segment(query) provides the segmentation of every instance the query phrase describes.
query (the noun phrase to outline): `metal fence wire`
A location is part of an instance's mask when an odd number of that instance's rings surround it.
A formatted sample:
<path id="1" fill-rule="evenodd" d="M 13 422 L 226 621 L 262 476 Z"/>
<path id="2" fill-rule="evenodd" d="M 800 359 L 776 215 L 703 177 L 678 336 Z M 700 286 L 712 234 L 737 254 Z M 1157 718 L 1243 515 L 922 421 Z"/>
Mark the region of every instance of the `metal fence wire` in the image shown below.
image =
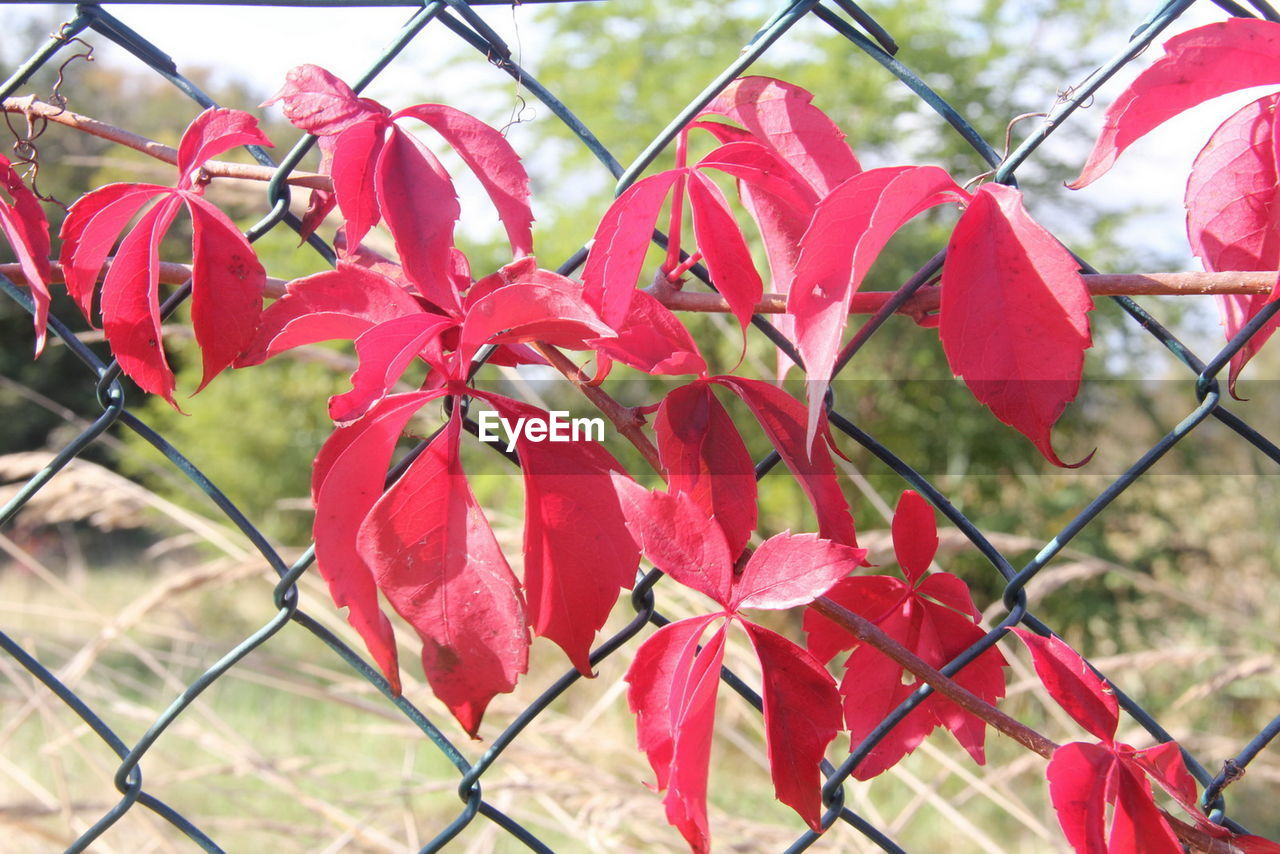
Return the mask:
<path id="1" fill-rule="evenodd" d="M 550 844 L 486 795 L 485 777 L 510 758 L 509 748 L 560 698 L 581 684 L 578 672 L 568 670 L 512 720 L 474 761 L 451 741 L 449 725 L 439 725 L 405 697 L 392 697 L 378 672 L 301 604 L 297 584 L 313 563 L 312 551 L 290 563 L 208 477 L 130 408 L 117 364 L 104 362 L 65 323 L 52 316 L 49 329 L 84 365 L 86 387 L 95 385 L 102 412 L 25 482 L 0 513 L 0 525 L 9 524 L 79 456 L 117 427 L 138 433 L 206 496 L 210 504 L 246 536 L 280 579 L 274 589 L 274 615 L 181 689 L 139 738 L 127 738 L 113 725 L 109 702 L 77 693 L 20 641 L 0 632 L 11 686 L 23 670 L 81 721 L 100 742 L 93 748 L 111 757 L 118 796 L 65 850 L 80 851 L 111 842 L 112 828 L 131 811 L 151 811 L 204 852 L 222 852 L 216 833 L 167 803 L 163 792 L 147 788 L 147 757 L 179 718 L 190 714 L 200 695 L 236 668 L 253 651 L 296 632 L 310 633 L 385 700 L 384 709 L 401 716 L 456 770 L 456 812 L 420 850 L 427 852 L 448 849 L 469 825 L 489 823 L 500 832 L 497 847 L 551 852 Z M 997 181 L 1009 182 L 1046 139 L 1120 69 L 1136 57 L 1193 4 L 1191 0 L 1173 0 L 1159 5 L 1132 35 L 1124 49 L 1061 97 L 1049 117 L 1005 157 L 900 58 L 891 35 L 852 0 L 795 0 L 778 8 L 724 71 L 706 86 L 630 165 L 623 167 L 576 116 L 518 62 L 516 55 L 473 8 L 490 0 L 278 0 L 240 0 L 241 5 L 336 6 L 405 6 L 412 15 L 353 87 L 359 93 L 428 28 L 447 31 L 513 80 L 570 128 L 624 189 L 652 163 L 696 113 L 804 19 L 816 19 L 848 41 L 850 62 L 868 58 L 922 99 L 989 163 Z M 1130 297 L 1110 298 L 1184 367 L 1196 401 L 1179 423 L 1108 484 L 1023 566 L 1016 566 L 922 474 L 844 414 L 838 393 L 830 411 L 830 425 L 879 459 L 908 486 L 924 495 L 985 557 L 1002 584 L 1007 615 L 977 644 L 943 670 L 951 675 L 1018 623 L 1048 631 L 1029 609 L 1026 585 L 1161 459 L 1207 422 L 1216 421 L 1278 465 L 1280 448 L 1231 411 L 1220 392 L 1219 374 L 1250 337 L 1280 310 L 1280 302 L 1270 305 L 1220 352 L 1202 359 Z M 203 107 L 214 102 L 176 67 L 163 49 L 98 5 L 86 3 L 0 87 L 0 98 L 12 97 L 41 69 L 62 63 L 75 37 L 109 39 Z M 926 686 L 884 719 L 880 727 L 838 767 L 825 766 L 826 825 L 847 824 L 859 834 L 858 850 L 904 851 L 893 829 L 856 812 L 847 801 L 853 765 L 931 692 Z M 1237 779 L 1280 730 L 1280 716 L 1267 723 L 1223 765 L 1219 754 L 1210 767 L 1187 756 L 1214 819 L 1239 832 L 1220 790 Z M 648 627 L 666 622 L 660 611 L 663 588 L 651 573 L 630 598 L 636 617 L 593 651 L 593 666 L 633 650 Z M 276 164 L 263 149 L 250 148 L 254 159 L 279 171 L 266 190 L 271 213 L 247 232 L 254 241 L 273 229 L 299 229 L 299 220 L 289 212 L 286 178 L 315 142 L 308 137 Z M 1158 742 L 1172 737 L 1136 700 L 1118 690 L 1123 709 Z M 844 355 L 845 366 L 893 313 L 892 303 L 865 322 Z M 1265 2 L 1252 3 L 1254 12 L 1228 0 L 1216 3 L 1232 15 L 1278 18 Z M 722 680 L 758 711 L 761 698 L 746 682 L 726 670 Z M 938 272 L 937 259 L 916 274 L 899 295 L 903 301 Z M 817 844 L 824 834 L 806 830 L 785 850 L 799 852 Z M 31 310 L 26 291 L 2 278 L 6 295 Z M 764 477 L 778 460 L 776 452 L 760 462 L 757 475 Z M 333 251 L 314 237 L 309 244 L 331 261 Z M 338 850 L 353 837 L 331 839 L 324 851 Z M 766 318 L 756 316 L 756 330 L 773 335 Z M 561 268 L 571 273 L 583 259 L 574 257 Z M 441 790 L 432 797 L 452 803 L 453 794 Z M 5 343 L 5 347 L 28 348 L 26 340 Z M 895 785 L 890 778 L 859 785 Z M 49 839 L 50 849 L 66 844 L 66 839 Z M 314 609 L 332 608 L 328 602 L 314 602 Z M 650 796 L 637 784 L 636 798 Z M 359 747 L 333 744 L 334 751 Z M 282 819 L 282 838 L 290 832 Z"/>

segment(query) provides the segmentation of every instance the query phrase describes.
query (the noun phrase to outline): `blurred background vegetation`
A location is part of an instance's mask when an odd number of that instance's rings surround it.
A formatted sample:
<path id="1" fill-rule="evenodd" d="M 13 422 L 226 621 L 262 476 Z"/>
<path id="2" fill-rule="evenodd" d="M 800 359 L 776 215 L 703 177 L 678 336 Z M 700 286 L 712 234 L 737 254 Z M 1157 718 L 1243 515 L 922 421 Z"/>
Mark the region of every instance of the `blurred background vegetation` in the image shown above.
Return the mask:
<path id="1" fill-rule="evenodd" d="M 1107 670 L 1212 769 L 1271 717 L 1279 693 L 1274 646 L 1277 487 L 1271 463 L 1229 431 L 1209 422 L 1120 498 L 1032 583 L 1033 610 Z M 77 485 L 22 513 L 0 540 L 0 626 L 72 674 L 75 687 L 110 709 L 126 740 L 136 737 L 182 685 L 272 614 L 269 575 L 193 486 L 132 432 L 116 429 L 90 448 Z M 337 834 L 355 851 L 416 847 L 455 812 L 449 777 L 402 720 L 304 633 L 287 631 L 226 678 L 148 757 L 148 779 L 241 851 L 293 837 L 299 850 L 321 850 Z M 1110 300 L 1098 301 L 1083 391 L 1054 435 L 1063 458 L 1096 457 L 1080 472 L 1052 471 L 1030 444 L 994 419 L 949 374 L 934 332 L 894 317 L 836 381 L 837 408 L 937 484 L 1019 566 L 1196 404 L 1187 372 Z M 586 122 L 625 165 L 729 61 L 773 9 L 763 0 L 693 5 L 665 0 L 614 0 L 518 11 L 528 68 Z M 296 553 L 310 539 L 309 464 L 330 430 L 325 399 L 344 389 L 353 366 L 349 347 L 315 347 L 222 377 L 191 399 L 199 368 L 179 317 L 167 335 L 185 415 L 132 391 L 133 408 L 200 468 L 277 544 Z M 1043 110 L 1125 39 L 1147 10 L 1134 2 L 924 3 L 868 5 L 903 47 L 899 56 L 1000 148 L 1012 117 Z M 560 850 L 675 850 L 656 799 L 637 784 L 648 776 L 620 698 L 624 654 L 551 710 L 485 787 Z M 946 737 L 934 738 L 881 785 L 853 787 L 853 806 L 915 851 L 1046 851 L 1063 847 L 1037 781 L 1043 766 L 998 739 L 988 769 L 968 767 Z M 583 245 L 612 195 L 613 181 L 543 108 L 516 102 L 510 80 L 443 40 L 410 48 L 409 60 L 440 69 L 390 106 L 439 99 L 508 128 L 533 177 L 539 258 L 552 268 Z M 815 20 L 801 25 L 751 70 L 803 85 L 844 130 L 865 166 L 934 162 L 965 182 L 987 168 L 971 149 L 907 89 Z M 109 802 L 111 763 L 9 663 L 0 746 L 0 821 L 20 830 L 21 852 L 65 843 Z M 29 317 L 6 300 L 0 306 L 0 483 L 17 483 L 80 429 L 97 411 L 92 382 L 74 358 L 56 344 L 33 363 Z M 1091 140 L 1080 120 L 1063 127 L 1019 175 L 1031 210 L 1099 269 L 1118 272 L 1183 268 L 1189 261 L 1168 238 L 1134 241 L 1121 227 L 1143 213 L 1140 202 L 1101 211 L 1064 192 Z M 739 851 L 781 850 L 799 828 L 769 794 L 757 718 L 726 699 L 713 780 L 736 781 L 714 790 L 713 833 Z M 67 69 L 68 107 L 172 145 L 198 107 L 136 63 L 75 61 Z M 55 125 L 39 139 L 41 190 L 67 202 L 108 181 L 170 181 L 168 166 Z M 903 482 L 864 449 L 841 439 L 848 497 L 864 539 L 892 572 L 884 529 Z M 926 215 L 891 242 L 864 288 L 894 289 L 944 244 L 955 213 Z M 520 492 L 501 460 L 471 448 L 466 465 L 518 571 Z M 941 566 L 964 576 L 997 620 L 1002 581 L 958 532 L 944 526 Z M 812 512 L 787 475 L 774 473 L 761 485 L 762 533 L 813 528 Z M 246 58 L 228 49 L 226 69 L 182 68 L 224 105 L 254 110 L 270 88 L 232 69 Z M 1266 433 L 1280 425 L 1280 396 L 1267 394 L 1277 361 L 1264 351 L 1239 386 L 1249 401 L 1230 405 Z M 570 387 L 542 372 L 492 372 L 486 380 L 537 403 L 590 415 Z M 1232 802 L 1234 815 L 1265 833 L 1280 833 L 1264 784 L 1280 778 L 1280 764 L 1263 757 Z M 739 333 L 723 316 L 685 318 L 715 370 L 730 371 L 738 360 Z M 256 244 L 270 275 L 290 279 L 324 267 L 280 228 Z M 1010 710 L 1062 741 L 1079 735 L 1034 696 L 1023 665 L 1011 675 Z M 1209 301 L 1143 301 L 1162 322 L 1200 342 L 1215 321 Z M 462 237 L 477 275 L 503 263 L 496 227 L 474 206 Z M 112 838 L 121 849 L 183 850 L 164 826 L 133 810 Z M 15 20 L 0 44 L 0 66 L 13 69 L 58 22 L 38 16 Z M 260 187 L 216 181 L 209 194 L 246 228 L 267 210 Z M 490 736 L 564 665 L 542 648 L 529 680 L 494 710 Z M 607 388 L 626 404 L 655 403 L 669 385 L 619 369 Z M 315 578 L 307 578 L 303 599 L 335 632 L 350 637 Z M 772 378 L 773 350 L 753 334 L 741 372 Z M 281 151 L 298 137 L 275 109 L 256 112 Z M 662 587 L 659 601 L 673 615 L 696 612 L 696 599 Z M 462 838 L 468 851 L 506 850 L 503 841 L 478 828 Z M 831 850 L 865 850 L 855 832 L 834 831 Z M 768 445 L 738 408 L 749 445 L 760 455 Z M 65 298 L 54 311 L 79 331 L 85 324 Z M 409 681 L 409 696 L 437 712 L 423 685 Z M 46 72 L 25 90 L 45 96 L 54 78 Z M 630 465 L 635 454 L 611 438 L 609 447 Z M 165 251 L 184 261 L 180 229 Z M 487 16 L 500 31 L 511 24 L 506 11 Z"/>

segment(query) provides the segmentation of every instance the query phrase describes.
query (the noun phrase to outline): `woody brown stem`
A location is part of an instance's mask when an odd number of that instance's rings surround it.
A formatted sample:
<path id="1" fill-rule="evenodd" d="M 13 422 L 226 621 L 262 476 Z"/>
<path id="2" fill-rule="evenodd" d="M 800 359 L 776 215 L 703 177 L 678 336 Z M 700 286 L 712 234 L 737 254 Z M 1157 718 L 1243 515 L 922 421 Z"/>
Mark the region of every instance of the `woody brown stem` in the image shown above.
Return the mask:
<path id="1" fill-rule="evenodd" d="M 177 149 L 107 123 L 54 106 L 30 96 L 3 100 L 4 111 L 45 119 L 130 148 L 167 163 L 177 165 Z M 208 176 L 245 179 L 259 181 L 270 181 L 277 171 L 265 166 L 210 160 L 202 168 Z M 328 176 L 305 172 L 292 172 L 286 181 L 291 185 L 315 189 L 332 190 L 332 182 Z"/>
<path id="2" fill-rule="evenodd" d="M 656 448 L 642 430 L 644 419 L 637 409 L 624 406 L 598 386 L 592 384 L 591 379 L 577 365 L 554 346 L 541 342 L 533 342 L 531 346 L 586 396 L 612 424 L 617 431 L 640 451 L 649 465 L 656 471 L 661 472 L 662 468 Z"/>
<path id="3" fill-rule="evenodd" d="M 1280 273 L 1268 271 L 1260 272 L 1225 271 L 1135 274 L 1084 274 L 1083 278 L 1092 296 L 1207 295 L 1263 295 L 1271 293 Z M 731 311 L 727 302 L 720 294 L 669 289 L 655 291 L 654 295 L 669 308 L 676 310 L 711 313 L 726 313 Z M 920 319 L 939 310 L 941 291 L 934 286 L 921 289 L 898 308 L 896 312 Z M 896 293 L 891 291 L 854 293 L 850 309 L 850 314 L 874 314 Z M 786 312 L 787 296 L 782 294 L 765 294 L 755 308 L 757 314 L 780 314 Z"/>

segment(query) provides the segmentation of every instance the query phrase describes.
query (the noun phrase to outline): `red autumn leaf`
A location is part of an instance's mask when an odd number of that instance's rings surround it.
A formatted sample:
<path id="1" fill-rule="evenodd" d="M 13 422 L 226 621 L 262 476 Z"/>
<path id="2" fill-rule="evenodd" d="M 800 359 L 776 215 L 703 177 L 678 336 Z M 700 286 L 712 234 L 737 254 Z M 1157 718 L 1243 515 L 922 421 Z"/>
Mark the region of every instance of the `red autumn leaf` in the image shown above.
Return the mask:
<path id="1" fill-rule="evenodd" d="M 1049 462 L 1062 467 L 1082 466 L 1093 454 L 1074 464 L 1064 463 L 1052 449 L 1051 428 L 1078 393 L 1085 351 L 1092 344 L 1087 314 L 1094 306 L 1077 264 L 1068 251 L 1026 213 L 1017 189 L 987 183 L 977 192 L 952 233 L 942 276 L 940 337 L 951 371 L 964 379 L 968 389 L 1002 421 L 1028 436 Z"/>
<path id="2" fill-rule="evenodd" d="M 517 427 L 516 445 L 525 489 L 524 584 L 530 624 L 535 634 L 557 643 L 581 673 L 590 674 L 589 652 L 596 632 L 604 625 L 621 589 L 633 587 L 640 553 L 628 531 L 614 476 L 624 477 L 624 469 L 600 444 L 587 439 L 559 443 L 530 441 Z M 478 392 L 476 396 L 488 402 L 503 417 L 513 422 L 519 418 L 549 419 L 547 412 L 500 396 Z"/>
<path id="3" fill-rule="evenodd" d="M 1173 37 L 1164 44 L 1165 54 L 1137 77 L 1108 108 L 1103 128 L 1080 176 L 1068 186 L 1076 190 L 1087 185 L 1108 171 L 1118 156 L 1134 142 L 1169 119 L 1205 101 L 1224 94 L 1255 86 L 1280 83 L 1280 24 L 1258 19 L 1233 18 L 1200 27 Z"/>
<path id="4" fill-rule="evenodd" d="M 689 495 L 671 492 L 651 492 L 632 482 L 620 482 L 619 491 L 628 528 L 641 551 L 655 566 L 681 584 L 705 594 L 723 607 L 728 607 L 731 597 L 734 555 L 730 554 L 724 535 Z"/>
<path id="5" fill-rule="evenodd" d="M 431 688 L 471 736 L 475 737 L 486 707 L 496 694 L 509 692 L 527 668 L 529 639 L 520 589 L 468 484 L 459 460 L 460 416 L 456 408 L 446 427 L 372 507 L 362 523 L 355 542 L 358 553 L 371 567 L 379 589 L 399 614 L 416 629 L 423 642 L 422 664 Z"/>
<path id="6" fill-rule="evenodd" d="M 967 584 L 949 572 L 924 575 L 938 547 L 935 513 L 917 493 L 908 490 L 900 497 L 891 526 L 894 549 L 907 581 L 885 576 L 845 577 L 828 593 L 828 597 L 870 621 L 935 668 L 944 666 L 984 636 Z M 810 610 L 804 618 L 809 650 L 825 661 L 843 649 L 854 648 L 845 664 L 845 675 L 840 686 L 851 742 L 855 747 L 879 725 L 882 719 L 921 686 L 913 677 L 909 683 L 902 668 L 878 650 L 861 642 L 826 618 Z M 935 693 L 910 712 L 855 768 L 855 777 L 866 780 L 878 775 L 908 754 L 938 726 L 946 727 L 979 765 L 985 762 L 985 722 Z M 1003 655 L 992 647 L 955 675 L 956 682 L 992 704 L 1004 696 Z"/>
<path id="7" fill-rule="evenodd" d="M 1155 805 L 1149 783 L 1138 769 L 1105 746 L 1075 742 L 1056 749 L 1045 771 L 1050 785 L 1050 796 L 1066 838 L 1079 854 L 1179 854 L 1183 849 L 1176 836 Z"/>
<path id="8" fill-rule="evenodd" d="M 197 391 L 202 389 L 252 343 L 263 308 L 263 293 L 266 277 L 265 270 L 243 235 L 225 214 L 202 198 L 188 196 L 185 200 L 193 225 L 193 280 L 201 282 L 203 287 L 193 288 L 191 312 L 193 329 L 202 354 L 203 376 Z"/>
<path id="9" fill-rule="evenodd" d="M 749 622 L 743 622 L 762 666 L 763 679 L 762 694 L 766 740 L 772 778 L 778 800 L 791 807 L 816 831 L 821 829 L 822 812 L 820 763 L 841 727 L 839 699 L 833 679 L 823 666 L 808 652 L 780 635 Z"/>
<path id="10" fill-rule="evenodd" d="M 736 557 L 745 548 L 757 521 L 756 483 L 753 461 L 733 421 L 705 382 L 694 382 L 671 391 L 664 397 L 654 420 L 659 455 L 670 491 L 686 494 L 718 525 L 725 536 L 729 554 Z"/>
<path id="11" fill-rule="evenodd" d="M 721 139 L 724 143 L 697 162 L 696 168 L 700 170 L 715 169 L 741 181 L 740 187 L 767 194 L 777 203 L 785 206 L 798 215 L 809 213 L 820 198 L 793 168 L 768 147 L 750 138 L 742 139 L 736 137 L 737 130 L 718 123 L 704 122 L 693 126 L 710 130 L 719 137 L 727 130 L 735 134 Z"/>
<path id="12" fill-rule="evenodd" d="M 823 594 L 842 578 L 865 563 L 866 550 L 853 548 L 810 534 L 793 534 L 784 532 L 768 539 L 755 550 L 733 585 L 733 598 L 727 605 L 732 611 L 744 608 L 785 609 L 807 604 Z"/>
<path id="13" fill-rule="evenodd" d="M 388 112 L 374 101 L 359 98 L 347 84 L 323 68 L 308 63 L 291 69 L 286 76 L 286 82 L 281 90 L 260 106 L 265 107 L 282 101 L 285 115 L 295 126 L 319 136 L 332 136 L 373 116 L 386 116 Z"/>
<path id="14" fill-rule="evenodd" d="M 455 324 L 453 319 L 421 311 L 389 320 L 365 331 L 354 341 L 359 364 L 351 379 L 353 389 L 329 400 L 329 415 L 336 424 L 345 425 L 357 420 L 389 393 L 409 365 L 430 341 Z"/>
<path id="15" fill-rule="evenodd" d="M 1113 743 L 1119 719 L 1118 701 L 1107 683 L 1089 668 L 1080 655 L 1058 637 L 1043 637 L 1026 629 L 1015 627 L 1010 630 L 1018 635 L 1030 649 L 1037 674 L 1052 698 L 1081 726 L 1106 744 Z"/>
<path id="16" fill-rule="evenodd" d="M 1280 206 L 1275 202 L 1280 191 L 1280 179 L 1277 175 L 1275 117 L 1280 96 L 1270 95 L 1251 103 L 1226 120 L 1214 133 L 1195 161 L 1186 189 L 1187 229 L 1192 249 L 1209 271 L 1237 270 L 1274 271 L 1280 264 Z M 1216 295 L 1227 340 L 1231 338 L 1270 301 L 1269 295 Z M 1280 321 L 1272 321 L 1263 326 L 1230 360 L 1228 391 L 1235 397 L 1235 384 L 1241 370 L 1276 330 Z"/>
<path id="17" fill-rule="evenodd" d="M 50 298 L 49 285 L 51 278 L 49 226 L 38 198 L 22 181 L 6 157 L 0 154 L 0 187 L 4 192 L 0 197 L 0 230 L 10 247 L 28 284 L 34 307 L 35 355 L 39 356 L 44 348 Z"/>
<path id="18" fill-rule="evenodd" d="M 135 214 L 151 199 L 162 198 L 122 240 L 114 261 L 103 281 L 101 301 L 104 333 L 123 371 L 147 391 L 161 395 L 173 405 L 174 379 L 160 340 L 158 264 L 159 244 L 183 204 L 193 219 L 192 318 L 196 339 L 202 350 L 204 373 L 198 391 L 230 364 L 253 339 L 260 316 L 265 273 L 249 243 L 225 215 L 202 197 L 204 183 L 195 180 L 204 161 L 240 144 L 272 145 L 248 114 L 213 107 L 200 114 L 185 131 L 179 145 L 179 182 L 172 188 L 146 184 L 109 185 L 78 200 L 60 230 L 64 241 L 60 256 L 70 292 L 85 315 L 90 318 L 94 286 L 112 244 Z"/>
<path id="19" fill-rule="evenodd" d="M 846 500 L 837 480 L 829 449 L 830 437 L 823 431 L 806 443 L 804 406 L 779 388 L 763 381 L 729 376 L 718 376 L 710 380 L 732 390 L 745 402 L 788 468 L 796 478 L 808 498 L 817 516 L 820 536 L 850 546 L 857 546 L 854 522 Z"/>
<path id="20" fill-rule="evenodd" d="M 720 528 L 684 493 L 649 492 L 630 481 L 619 481 L 627 523 L 643 554 L 675 580 L 708 595 L 725 609 L 712 617 L 691 618 L 663 629 L 640 649 L 627 677 L 631 709 L 637 713 L 638 738 L 658 776 L 658 787 L 670 789 L 665 800 L 668 819 L 698 851 L 707 850 L 706 799 L 708 760 L 716 680 L 723 652 L 724 626 L 695 658 L 692 649 L 710 621 L 720 616 L 744 623 L 762 664 L 769 758 L 777 797 L 798 811 L 812 827 L 819 827 L 821 812 L 819 764 L 839 725 L 839 696 L 821 663 L 795 645 L 747 621 L 736 612 L 742 607 L 781 609 L 809 603 L 835 581 L 863 562 L 866 552 L 810 535 L 779 534 L 763 543 L 737 577 Z"/>
<path id="21" fill-rule="evenodd" d="M 222 108 L 210 108 L 201 113 L 187 128 L 181 139 L 177 154 L 177 165 L 179 173 L 178 189 L 201 192 L 202 188 L 197 180 L 200 168 L 209 160 L 235 147 L 246 145 L 274 146 L 260 129 L 254 117 L 242 111 Z"/>
<path id="22" fill-rule="evenodd" d="M 500 132 L 469 115 L 451 107 L 435 104 L 424 104 L 402 109 L 391 118 L 413 117 L 427 124 L 444 138 L 478 178 L 491 199 L 504 225 L 514 254 L 520 256 L 531 254 L 533 249 L 531 228 L 533 217 L 529 204 L 529 179 L 518 155 Z"/>
<path id="23" fill-rule="evenodd" d="M 567 280 L 562 283 L 523 282 L 508 285 L 472 301 L 467 306 L 458 347 L 459 358 L 465 365 L 483 344 L 514 343 L 540 341 L 573 349 L 588 349 L 587 340 L 613 336 L 613 331 L 582 298 L 580 288 Z"/>
<path id="24" fill-rule="evenodd" d="M 696 652 L 698 642 L 709 624 L 718 617 L 712 615 L 681 620 L 662 627 L 643 643 L 637 650 L 625 678 L 628 683 L 628 706 L 636 718 L 638 745 L 650 762 L 656 777 L 655 789 L 664 790 L 668 787 L 675 745 L 675 735 L 672 703 L 673 687 L 677 680 L 684 683 Z"/>
<path id="25" fill-rule="evenodd" d="M 121 183 L 108 185 L 83 196 L 72 205 L 61 227 L 59 236 L 62 241 L 60 262 L 69 293 L 87 320 L 92 321 L 92 305 L 99 275 L 120 233 L 144 205 L 156 196 L 166 192 L 167 188 L 155 185 Z"/>
<path id="26" fill-rule="evenodd" d="M 102 283 L 101 300 L 104 333 L 122 370 L 145 391 L 160 395 L 177 409 L 173 395 L 175 381 L 161 345 L 161 321 L 159 311 L 159 244 L 182 205 L 182 199 L 175 195 L 165 198 L 140 218 L 137 224 L 121 242 L 115 258 Z"/>
<path id="27" fill-rule="evenodd" d="M 375 169 L 374 182 L 381 214 L 393 236 L 398 255 L 406 273 L 426 298 L 446 312 L 458 309 L 458 296 L 451 277 L 453 229 L 460 213 L 455 189 L 447 173 L 431 151 L 408 132 L 393 126 L 379 156 Z"/>
<path id="28" fill-rule="evenodd" d="M 911 490 L 905 490 L 900 497 L 891 524 L 891 530 L 896 559 L 908 581 L 915 585 L 927 570 L 937 550 L 939 544 L 934 510 L 919 494 Z M 967 586 L 964 593 L 967 599 Z"/>
<path id="29" fill-rule="evenodd" d="M 693 339 L 684 325 L 673 313 L 654 297 L 644 291 L 634 290 L 625 316 L 620 325 L 615 327 L 617 336 L 597 339 L 587 342 L 596 350 L 601 366 L 600 374 L 606 374 L 608 362 L 616 361 L 651 375 L 706 375 L 707 367 Z"/>
<path id="30" fill-rule="evenodd" d="M 331 174 L 336 202 L 344 220 L 344 232 L 348 251 L 353 251 L 381 218 L 376 181 L 377 167 L 386 148 L 387 123 L 376 119 L 352 125 L 335 138 L 332 144 Z"/>
<path id="31" fill-rule="evenodd" d="M 336 270 L 322 272 L 290 282 L 284 295 L 263 311 L 256 338 L 237 360 L 238 368 L 258 364 L 285 350 L 311 343 L 336 339 L 353 340 L 372 327 L 399 317 L 424 313 L 421 304 L 410 293 L 387 278 L 341 259 Z"/>
<path id="32" fill-rule="evenodd" d="M 430 401 L 441 396 L 439 391 L 397 395 L 384 399 L 366 419 L 335 431 L 320 450 L 313 469 L 311 493 L 316 512 L 313 529 L 317 566 L 337 607 L 348 607 L 347 620 L 358 633 L 396 694 L 400 692 L 400 682 L 393 628 L 380 609 L 373 570 L 356 545 L 361 522 L 381 496 L 397 438 L 413 414 Z"/>
<path id="33" fill-rule="evenodd" d="M 852 298 L 886 243 L 905 223 L 924 210 L 943 203 L 964 201 L 966 193 L 938 166 L 880 168 L 858 173 L 838 186 L 816 206 L 813 217 L 800 242 L 800 255 L 788 297 L 788 313 L 794 317 L 797 346 L 806 370 L 808 404 L 807 436 L 813 437 L 822 414 L 823 399 L 833 372 Z"/>
<path id="34" fill-rule="evenodd" d="M 688 183 L 688 195 L 693 217 L 695 239 L 714 285 L 725 298 L 744 332 L 763 294 L 763 283 L 757 271 L 744 237 L 723 195 L 713 182 L 699 171 L 693 170 Z"/>
<path id="35" fill-rule="evenodd" d="M 722 115 L 739 124 L 758 141 L 773 150 L 781 160 L 794 167 L 819 196 L 825 196 L 836 186 L 861 170 L 842 132 L 821 110 L 813 106 L 811 93 L 795 85 L 771 78 L 748 76 L 734 81 L 698 114 L 698 118 L 709 115 Z"/>
<path id="36" fill-rule="evenodd" d="M 668 703 L 671 738 L 671 753 L 664 804 L 668 821 L 679 830 L 696 854 L 704 854 L 711 849 L 706 811 L 706 800 L 711 744 L 718 684 L 725 646 L 727 623 L 719 628 L 701 650 L 692 651 L 698 636 L 693 637 L 682 649 L 674 670 Z M 633 664 L 626 678 L 633 686 L 641 677 Z M 708 625 L 697 618 L 680 622 L 699 624 L 697 635 Z M 636 707 L 629 692 L 629 703 Z"/>
<path id="37" fill-rule="evenodd" d="M 694 125 L 708 130 L 725 143 L 698 163 L 699 167 L 719 169 L 737 177 L 740 200 L 757 224 L 763 241 L 771 275 L 771 291 L 784 295 L 790 292 L 800 252 L 800 240 L 809 224 L 819 199 L 817 194 L 798 172 L 763 145 L 753 140 L 745 131 L 715 122 L 703 122 Z M 791 341 L 795 338 L 794 318 L 787 313 L 772 317 L 771 321 L 781 334 Z M 793 364 L 789 356 L 780 350 L 777 354 L 777 375 L 780 381 Z"/>
<path id="38" fill-rule="evenodd" d="M 582 279 L 588 301 L 609 325 L 618 328 L 626 318 L 653 234 L 653 229 L 663 204 L 678 178 L 685 174 L 686 170 L 675 169 L 644 178 L 632 185 L 613 202 L 595 231 L 591 251 L 583 268 Z"/>

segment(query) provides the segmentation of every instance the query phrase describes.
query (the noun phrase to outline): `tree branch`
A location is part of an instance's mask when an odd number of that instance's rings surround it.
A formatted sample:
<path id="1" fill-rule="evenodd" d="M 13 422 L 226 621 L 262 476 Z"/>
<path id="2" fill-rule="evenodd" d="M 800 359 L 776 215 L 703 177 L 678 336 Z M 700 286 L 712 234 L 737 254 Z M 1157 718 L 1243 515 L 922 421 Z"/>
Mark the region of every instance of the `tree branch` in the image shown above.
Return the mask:
<path id="1" fill-rule="evenodd" d="M 618 432 L 640 451 L 649 465 L 657 472 L 663 472 L 656 448 L 641 429 L 645 421 L 642 415 L 636 408 L 624 406 L 599 387 L 591 383 L 591 379 L 573 362 L 554 346 L 541 342 L 532 342 L 531 346 L 582 392 L 610 421 Z"/>
<path id="2" fill-rule="evenodd" d="M 130 148 L 167 163 L 177 165 L 177 149 L 89 117 L 66 110 L 39 100 L 32 96 L 5 99 L 2 106 L 6 112 L 45 119 Z M 277 170 L 265 166 L 213 160 L 205 162 L 203 169 L 209 176 L 245 179 L 265 182 L 273 178 Z M 307 172 L 294 171 L 286 180 L 290 185 L 332 191 L 332 181 L 328 176 Z"/>
<path id="3" fill-rule="evenodd" d="M 1280 274 L 1276 272 L 1197 272 L 1133 274 L 1084 274 L 1083 278 L 1092 296 L 1207 295 L 1263 295 L 1271 293 Z M 659 288 L 650 292 L 672 310 L 709 313 L 726 313 L 730 311 L 727 301 L 720 294 Z M 939 310 L 941 291 L 936 287 L 925 287 L 916 293 L 896 311 L 919 320 Z M 874 314 L 896 292 L 880 291 L 854 293 L 849 314 Z M 765 294 L 754 310 L 761 314 L 780 314 L 786 312 L 787 296 L 780 294 Z"/>

